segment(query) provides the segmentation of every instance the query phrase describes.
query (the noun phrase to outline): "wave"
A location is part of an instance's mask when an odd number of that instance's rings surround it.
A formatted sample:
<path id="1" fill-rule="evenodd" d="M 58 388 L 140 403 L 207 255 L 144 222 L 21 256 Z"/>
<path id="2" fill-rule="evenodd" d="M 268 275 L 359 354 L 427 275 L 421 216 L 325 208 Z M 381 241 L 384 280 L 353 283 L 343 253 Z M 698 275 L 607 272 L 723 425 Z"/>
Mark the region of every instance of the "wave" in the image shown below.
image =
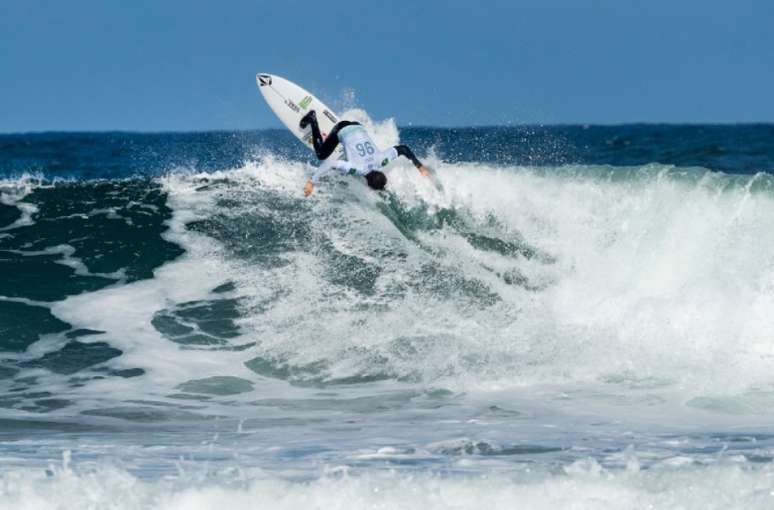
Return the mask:
<path id="1" fill-rule="evenodd" d="M 409 167 L 398 165 L 389 175 L 389 193 L 375 194 L 351 178 L 332 179 L 307 200 L 300 193 L 308 171 L 303 163 L 266 157 L 239 169 L 209 173 L 173 172 L 158 178 L 47 183 L 4 181 L 2 248 L 7 267 L 18 268 L 5 286 L 0 301 L 10 325 L 0 342 L 6 352 L 0 372 L 20 392 L 3 407 L 49 413 L 74 405 L 91 415 L 104 416 L 104 395 L 122 395 L 128 400 L 156 399 L 138 419 L 188 418 L 170 402 L 254 398 L 253 388 L 315 388 L 391 382 L 401 385 L 483 391 L 551 384 L 570 388 L 599 383 L 623 387 L 680 390 L 699 409 L 719 406 L 707 394 L 748 394 L 756 410 L 771 383 L 774 283 L 774 199 L 771 175 L 734 176 L 698 168 L 682 169 L 660 165 L 620 168 L 598 166 L 526 167 L 432 161 L 444 186 L 440 190 Z M 32 377 L 61 387 L 56 394 L 40 395 L 19 381 Z M 136 409 L 112 406 L 107 416 L 136 416 Z"/>
<path id="2" fill-rule="evenodd" d="M 234 279 L 252 295 L 245 304 L 260 340 L 259 352 L 274 365 L 284 365 L 289 378 L 298 381 L 331 381 L 381 377 L 427 381 L 452 378 L 516 383 L 617 377 L 733 385 L 740 381 L 738 371 L 743 366 L 745 384 L 769 382 L 771 324 L 766 318 L 771 303 L 774 268 L 766 253 L 773 247 L 771 178 L 765 174 L 744 178 L 698 170 L 688 171 L 656 166 L 631 169 L 564 167 L 559 169 L 495 168 L 484 165 L 444 165 L 441 175 L 446 189 L 441 193 L 405 168 L 391 175 L 392 196 L 381 198 L 348 181 L 341 181 L 308 202 L 298 201 L 299 171 L 279 162 L 266 162 L 221 186 L 215 185 L 182 208 L 203 207 L 205 219 L 194 228 L 223 244 L 227 258 L 238 265 Z M 166 184 L 171 193 L 199 185 L 172 177 Z"/>

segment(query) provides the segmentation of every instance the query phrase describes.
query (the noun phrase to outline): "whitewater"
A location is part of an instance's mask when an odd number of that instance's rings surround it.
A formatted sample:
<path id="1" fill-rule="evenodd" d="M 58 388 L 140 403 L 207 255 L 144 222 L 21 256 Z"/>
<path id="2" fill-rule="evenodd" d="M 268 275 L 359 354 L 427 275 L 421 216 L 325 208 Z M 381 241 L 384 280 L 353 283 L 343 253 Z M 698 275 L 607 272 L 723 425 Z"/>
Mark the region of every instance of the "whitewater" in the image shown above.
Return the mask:
<path id="1" fill-rule="evenodd" d="M 408 162 L 396 163 L 389 173 L 388 193 L 375 193 L 353 177 L 330 178 L 305 200 L 300 192 L 313 167 L 287 139 L 252 145 L 236 165 L 225 155 L 216 169 L 190 162 L 142 176 L 135 172 L 59 176 L 14 162 L 0 186 L 0 244 L 5 282 L 0 285 L 0 509 L 11 508 L 414 508 L 771 508 L 774 503 L 774 183 L 768 167 L 737 173 L 704 166 L 663 163 L 537 161 L 501 154 L 504 145 L 473 129 L 470 154 L 490 154 L 476 159 L 448 155 L 441 132 L 428 133 L 424 153 L 443 187 L 421 177 Z M 364 123 L 382 146 L 398 143 L 402 135 L 392 121 L 375 122 L 358 109 L 344 115 Z M 88 168 L 110 165 L 108 156 Z"/>

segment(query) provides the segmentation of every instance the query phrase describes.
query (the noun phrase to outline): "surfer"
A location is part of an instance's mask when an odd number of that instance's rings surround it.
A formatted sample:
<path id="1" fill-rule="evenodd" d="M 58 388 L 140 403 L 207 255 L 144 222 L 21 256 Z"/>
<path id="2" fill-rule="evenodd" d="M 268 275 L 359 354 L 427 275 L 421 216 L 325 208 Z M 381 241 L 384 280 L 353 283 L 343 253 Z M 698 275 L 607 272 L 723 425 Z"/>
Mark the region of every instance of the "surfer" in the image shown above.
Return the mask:
<path id="1" fill-rule="evenodd" d="M 370 188 L 377 190 L 384 189 L 387 179 L 384 173 L 379 169 L 387 165 L 399 156 L 403 156 L 410 160 L 423 176 L 430 176 L 430 171 L 416 157 L 409 147 L 405 145 L 397 145 L 383 151 L 379 150 L 364 127 L 360 123 L 352 121 L 340 121 L 332 129 L 330 134 L 323 140 L 318 124 L 315 111 L 311 110 L 300 121 L 299 126 L 302 130 L 311 124 L 313 146 L 318 159 L 324 161 L 311 178 L 306 182 L 304 189 L 304 196 L 308 196 L 313 192 L 315 184 L 325 175 L 334 170 L 344 173 L 354 174 L 364 176 Z M 340 142 L 343 146 L 346 159 L 338 160 L 328 159 Z"/>

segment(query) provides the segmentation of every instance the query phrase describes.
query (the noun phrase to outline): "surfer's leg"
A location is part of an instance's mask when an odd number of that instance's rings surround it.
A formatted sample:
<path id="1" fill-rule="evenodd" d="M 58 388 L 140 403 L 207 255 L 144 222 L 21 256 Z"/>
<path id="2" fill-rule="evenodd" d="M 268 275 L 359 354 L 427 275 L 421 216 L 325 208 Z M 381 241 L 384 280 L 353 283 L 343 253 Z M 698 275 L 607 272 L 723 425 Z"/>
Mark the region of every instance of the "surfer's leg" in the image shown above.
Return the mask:
<path id="1" fill-rule="evenodd" d="M 335 125 L 325 140 L 323 140 L 316 117 L 313 109 L 302 118 L 300 125 L 302 129 L 310 124 L 312 131 L 312 142 L 318 159 L 323 160 L 327 158 L 332 154 L 339 142 L 337 134 L 340 129 L 348 125 L 357 124 L 356 122 L 346 121 L 341 121 Z"/>
<path id="2" fill-rule="evenodd" d="M 305 129 L 309 123 L 313 121 L 316 123 L 316 112 L 315 110 L 311 110 L 303 116 L 300 121 L 299 124 L 300 129 Z"/>
<path id="3" fill-rule="evenodd" d="M 309 125 L 311 126 L 313 147 L 319 160 L 325 160 L 333 151 L 338 143 L 337 130 L 335 126 L 324 142 L 321 134 L 317 120 L 315 111 L 311 109 L 301 120 L 299 125 L 302 130 Z"/>

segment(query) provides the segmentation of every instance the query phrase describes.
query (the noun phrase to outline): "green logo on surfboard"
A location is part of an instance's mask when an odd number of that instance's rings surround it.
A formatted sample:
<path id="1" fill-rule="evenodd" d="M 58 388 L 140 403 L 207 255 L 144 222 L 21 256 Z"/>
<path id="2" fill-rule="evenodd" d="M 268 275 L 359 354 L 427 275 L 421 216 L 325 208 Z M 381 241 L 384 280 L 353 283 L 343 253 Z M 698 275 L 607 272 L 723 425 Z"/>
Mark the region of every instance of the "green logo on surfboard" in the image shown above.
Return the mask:
<path id="1" fill-rule="evenodd" d="M 310 104 L 312 100 L 312 96 L 307 96 L 301 100 L 298 104 L 298 105 L 301 109 L 306 110 Z"/>

